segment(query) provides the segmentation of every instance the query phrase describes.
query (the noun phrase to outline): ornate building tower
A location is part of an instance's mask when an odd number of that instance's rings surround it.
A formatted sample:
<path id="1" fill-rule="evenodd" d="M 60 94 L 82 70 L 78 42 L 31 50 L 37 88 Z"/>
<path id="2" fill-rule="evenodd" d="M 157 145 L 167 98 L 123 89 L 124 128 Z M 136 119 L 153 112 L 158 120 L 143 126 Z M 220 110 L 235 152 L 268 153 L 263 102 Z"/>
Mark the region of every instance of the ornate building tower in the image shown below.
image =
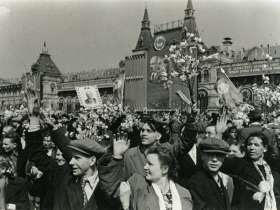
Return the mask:
<path id="1" fill-rule="evenodd" d="M 186 31 L 198 35 L 195 19 L 193 15 L 194 11 L 191 0 L 188 1 L 184 19 L 182 19 L 154 26 L 153 35 L 151 32 L 147 8 L 145 8 L 144 15 L 141 26 L 141 30 L 135 49 L 132 50 L 132 54 L 126 57 L 125 64 L 125 72 L 126 76 L 125 85 L 125 104 L 130 106 L 137 110 L 164 110 L 180 108 L 184 109 L 186 105 L 181 99 L 177 92 L 180 91 L 184 93 L 186 97 L 190 97 L 189 87 L 186 83 L 177 78 L 174 79 L 173 83 L 169 88 L 165 88 L 163 82 L 154 76 L 168 71 L 168 64 L 164 62 L 164 56 L 169 53 L 169 49 L 172 44 L 177 44 L 183 39 L 182 34 Z"/>
<path id="2" fill-rule="evenodd" d="M 193 7 L 192 0 L 188 0 L 187 7 L 185 10 L 185 15 L 184 19 L 183 30 L 188 31 L 186 32 L 192 33 L 196 36 L 198 37 L 199 36 L 199 32 L 198 32 L 196 23 L 195 19 L 194 14 L 195 11 Z"/>
<path id="3" fill-rule="evenodd" d="M 51 58 L 51 57 L 46 46 L 46 43 L 44 42 L 42 50 L 38 59 L 32 66 L 31 68 L 32 72 L 32 75 L 37 74 L 38 76 L 40 87 L 40 96 L 41 104 L 42 102 L 44 108 L 49 108 L 56 109 L 57 107 L 58 102 L 57 89 L 58 84 L 61 82 L 61 76 L 62 76 L 60 71 Z"/>
<path id="4" fill-rule="evenodd" d="M 149 50 L 151 48 L 153 41 L 153 40 L 150 28 L 150 23 L 148 15 L 148 11 L 146 7 L 144 13 L 144 14 L 142 22 L 141 30 L 139 36 L 135 49 L 134 48 L 133 52 L 144 50 Z"/>

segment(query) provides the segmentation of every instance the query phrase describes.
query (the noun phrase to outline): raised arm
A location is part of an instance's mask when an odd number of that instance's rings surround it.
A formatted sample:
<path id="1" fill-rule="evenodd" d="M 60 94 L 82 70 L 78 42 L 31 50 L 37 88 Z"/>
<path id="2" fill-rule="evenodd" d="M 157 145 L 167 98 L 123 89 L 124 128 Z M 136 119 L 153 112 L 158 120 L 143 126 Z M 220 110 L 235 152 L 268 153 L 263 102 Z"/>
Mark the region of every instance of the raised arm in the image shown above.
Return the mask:
<path id="1" fill-rule="evenodd" d="M 34 162 L 37 167 L 42 171 L 45 171 L 49 169 L 54 166 L 55 162 L 51 157 L 47 156 L 43 146 L 43 140 L 40 129 L 39 131 L 27 132 L 26 136 L 26 140 L 28 151 L 28 157 L 30 161 Z"/>
<path id="2" fill-rule="evenodd" d="M 119 188 L 121 182 L 125 180 L 126 176 L 125 177 L 124 163 L 125 165 L 123 155 L 127 150 L 129 147 L 129 141 L 125 140 L 114 140 L 113 145 L 113 155 L 112 153 L 108 153 L 106 154 L 99 160 L 98 165 L 98 170 L 100 181 L 100 185 L 102 190 L 110 197 L 115 198 L 119 196 L 118 188 Z"/>

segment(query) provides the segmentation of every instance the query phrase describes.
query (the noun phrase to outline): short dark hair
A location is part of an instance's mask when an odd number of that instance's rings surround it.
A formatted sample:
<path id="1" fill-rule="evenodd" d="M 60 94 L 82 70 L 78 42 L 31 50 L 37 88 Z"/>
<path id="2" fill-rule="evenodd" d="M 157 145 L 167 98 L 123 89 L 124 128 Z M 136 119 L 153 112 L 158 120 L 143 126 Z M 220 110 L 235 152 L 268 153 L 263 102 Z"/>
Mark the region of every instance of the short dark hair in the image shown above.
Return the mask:
<path id="1" fill-rule="evenodd" d="M 239 147 L 241 153 L 245 152 L 246 151 L 245 146 L 243 143 L 236 141 L 232 142 L 229 146 L 234 145 L 238 147 Z"/>
<path id="2" fill-rule="evenodd" d="M 268 146 L 269 142 L 269 141 L 266 135 L 264 135 L 264 133 L 260 131 L 256 131 L 258 132 L 254 132 L 249 135 L 245 141 L 245 146 L 247 146 L 250 139 L 254 137 L 258 137 L 258 138 L 262 139 L 262 143 L 264 146 Z"/>
<path id="3" fill-rule="evenodd" d="M 177 165 L 176 160 L 171 148 L 171 145 L 165 144 L 167 145 L 158 144 L 153 146 L 148 150 L 147 154 L 157 154 L 159 160 L 162 165 L 166 165 L 168 168 L 168 178 L 173 179 L 171 180 L 176 180 L 177 176 Z"/>
<path id="4" fill-rule="evenodd" d="M 153 131 L 156 131 L 162 133 L 163 131 L 163 127 L 161 123 L 156 121 L 157 120 L 155 120 L 150 116 L 142 116 L 141 118 L 141 122 L 144 123 L 148 124 Z"/>

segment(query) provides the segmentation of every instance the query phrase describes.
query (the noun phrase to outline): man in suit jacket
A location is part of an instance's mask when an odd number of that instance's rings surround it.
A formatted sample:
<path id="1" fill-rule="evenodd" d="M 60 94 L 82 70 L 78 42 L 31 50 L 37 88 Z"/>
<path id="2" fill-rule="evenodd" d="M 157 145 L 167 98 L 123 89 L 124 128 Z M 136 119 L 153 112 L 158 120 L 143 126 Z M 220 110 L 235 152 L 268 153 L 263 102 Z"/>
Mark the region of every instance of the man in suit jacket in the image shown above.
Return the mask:
<path id="1" fill-rule="evenodd" d="M 228 152 L 228 144 L 220 139 L 208 137 L 201 141 L 199 146 L 201 158 L 201 167 L 190 179 L 188 183 L 188 189 L 190 190 L 194 203 L 194 209 L 200 210 L 201 209 L 229 210 L 230 208 L 229 197 L 226 189 L 222 179 L 219 173 L 219 171 L 223 163 Z"/>
<path id="2" fill-rule="evenodd" d="M 98 172 L 96 166 L 97 158 L 106 151 L 103 147 L 93 140 L 74 140 L 70 142 L 61 129 L 53 129 L 51 134 L 54 142 L 62 152 L 66 160 L 69 163 L 68 167 L 72 170 L 64 170 L 65 174 L 60 173 L 60 168 L 55 165 L 45 153 L 43 147 L 42 139 L 40 131 L 34 130 L 27 135 L 27 141 L 30 153 L 29 159 L 34 162 L 39 169 L 44 173 L 49 175 L 49 183 L 55 183 L 52 187 L 54 197 L 52 210 L 65 210 L 63 209 L 72 210 L 103 210 L 108 209 L 108 203 L 105 199 L 105 197 L 99 187 L 99 181 Z"/>

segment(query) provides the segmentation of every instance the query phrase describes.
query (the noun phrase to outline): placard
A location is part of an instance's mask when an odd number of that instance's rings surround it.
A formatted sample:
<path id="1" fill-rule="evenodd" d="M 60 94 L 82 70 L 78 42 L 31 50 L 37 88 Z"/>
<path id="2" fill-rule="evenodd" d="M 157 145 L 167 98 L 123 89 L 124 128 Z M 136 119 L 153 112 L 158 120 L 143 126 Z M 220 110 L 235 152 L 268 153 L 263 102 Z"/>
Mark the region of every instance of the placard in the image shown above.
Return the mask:
<path id="1" fill-rule="evenodd" d="M 97 87 L 95 86 L 83 86 L 81 87 L 75 87 L 79 101 L 81 105 L 87 108 L 97 108 L 101 106 L 102 106 L 102 99 L 101 99 L 99 91 Z"/>

